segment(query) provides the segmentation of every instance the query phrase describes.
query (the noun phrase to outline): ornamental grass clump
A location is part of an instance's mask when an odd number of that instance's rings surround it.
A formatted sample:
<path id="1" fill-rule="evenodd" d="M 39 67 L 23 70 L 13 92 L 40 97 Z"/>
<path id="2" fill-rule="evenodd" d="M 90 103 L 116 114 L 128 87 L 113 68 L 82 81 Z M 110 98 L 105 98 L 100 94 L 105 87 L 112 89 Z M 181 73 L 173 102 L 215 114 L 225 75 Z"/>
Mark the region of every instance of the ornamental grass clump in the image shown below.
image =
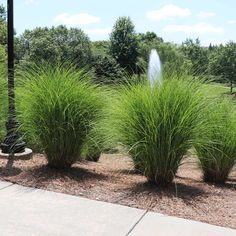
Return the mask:
<path id="1" fill-rule="evenodd" d="M 100 87 L 91 83 L 89 78 L 90 76 L 83 71 L 78 71 L 74 68 L 65 68 L 62 66 L 48 67 L 40 68 L 19 73 L 22 80 L 21 86 L 18 90 L 19 101 L 20 101 L 19 107 L 20 119 L 22 123 L 22 129 L 25 132 L 27 139 L 31 139 L 38 143 L 41 149 L 45 152 L 49 166 L 57 168 L 65 168 L 69 167 L 75 162 L 81 158 L 81 150 L 88 135 L 100 118 L 103 105 L 103 97 Z"/>
<path id="2" fill-rule="evenodd" d="M 91 161 L 98 162 L 99 158 L 105 147 L 105 138 L 103 128 L 103 119 L 101 116 L 101 119 L 96 122 L 96 124 L 93 129 L 89 132 L 82 148 L 82 151 L 81 156 L 85 159 L 89 161 Z"/>
<path id="3" fill-rule="evenodd" d="M 201 84 L 192 80 L 186 79 L 166 78 L 161 86 L 156 83 L 152 88 L 149 83 L 123 87 L 117 95 L 118 95 L 112 104 L 109 118 L 110 122 L 109 128 L 116 141 L 121 143 L 127 147 L 132 158 L 135 168 L 148 178 L 149 181 L 159 185 L 166 185 L 172 182 L 177 171 L 181 161 L 186 153 L 192 146 L 195 140 L 196 129 L 202 120 L 202 114 L 206 108 L 206 103 L 202 97 L 200 92 Z"/>
<path id="4" fill-rule="evenodd" d="M 221 101 L 216 101 L 212 106 L 208 113 L 206 114 L 208 122 L 207 129 L 204 131 L 201 129 L 198 130 L 199 134 L 199 140 L 203 141 L 199 143 L 195 147 L 199 162 L 199 164 L 203 172 L 203 178 L 205 182 L 211 182 L 220 184 L 224 183 L 227 179 L 229 174 L 233 168 L 236 163 L 236 115 L 235 104 L 231 101 L 227 99 Z"/>
<path id="5" fill-rule="evenodd" d="M 0 142 L 2 142 L 4 138 L 6 131 L 5 124 L 6 126 L 6 121 L 8 106 L 7 86 L 7 76 L 6 67 L 5 63 L 1 62 L 0 63 Z"/>

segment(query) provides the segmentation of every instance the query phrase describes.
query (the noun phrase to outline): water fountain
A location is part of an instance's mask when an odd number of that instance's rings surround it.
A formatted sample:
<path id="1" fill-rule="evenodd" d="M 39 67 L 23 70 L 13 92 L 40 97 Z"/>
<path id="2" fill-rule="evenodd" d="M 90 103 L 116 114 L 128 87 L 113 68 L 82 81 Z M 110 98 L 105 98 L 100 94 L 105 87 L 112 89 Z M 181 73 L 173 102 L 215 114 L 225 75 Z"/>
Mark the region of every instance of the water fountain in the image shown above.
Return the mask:
<path id="1" fill-rule="evenodd" d="M 161 85 L 162 83 L 161 63 L 160 58 L 158 54 L 156 49 L 152 49 L 150 54 L 148 68 L 148 78 L 150 82 L 151 86 L 153 86 L 156 81 Z"/>

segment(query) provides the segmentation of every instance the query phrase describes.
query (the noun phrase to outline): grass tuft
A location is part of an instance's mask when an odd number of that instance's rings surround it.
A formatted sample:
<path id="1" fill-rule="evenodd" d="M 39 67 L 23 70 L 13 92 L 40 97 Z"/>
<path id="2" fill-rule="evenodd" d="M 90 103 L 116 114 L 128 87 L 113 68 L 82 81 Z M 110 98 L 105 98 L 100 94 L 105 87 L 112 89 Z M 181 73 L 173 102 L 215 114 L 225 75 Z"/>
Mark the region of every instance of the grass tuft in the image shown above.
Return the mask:
<path id="1" fill-rule="evenodd" d="M 203 172 L 203 177 L 204 181 L 208 182 L 212 182 L 221 184 L 225 182 L 230 172 L 236 163 L 236 115 L 235 104 L 228 99 L 218 99 L 212 105 L 210 110 L 206 114 L 206 116 L 208 123 L 205 128 L 205 130 L 199 129 L 199 140 L 203 140 L 199 144 L 195 146 L 197 155 L 199 160 L 199 164 Z"/>
<path id="2" fill-rule="evenodd" d="M 108 129 L 111 132 L 110 137 L 118 143 L 122 143 L 129 151 L 134 163 L 136 169 L 146 176 L 150 182 L 153 182 L 158 185 L 166 185 L 172 181 L 182 160 L 188 149 L 190 149 L 195 142 L 195 135 L 197 127 L 202 123 L 202 114 L 206 108 L 207 104 L 202 97 L 201 90 L 201 84 L 193 80 L 182 78 L 174 78 L 173 74 L 171 79 L 165 78 L 162 86 L 155 85 L 152 89 L 148 83 L 121 87 L 121 88 L 110 107 L 110 113 L 108 123 Z"/>
<path id="3" fill-rule="evenodd" d="M 81 70 L 79 71 L 72 67 L 52 66 L 43 67 L 36 67 L 27 71 L 20 72 L 19 75 L 22 79 L 18 89 L 19 111 L 22 128 L 25 132 L 28 140 L 31 139 L 33 143 L 37 143 L 46 154 L 49 165 L 56 168 L 65 168 L 70 167 L 73 163 L 81 158 L 81 151 L 88 135 L 95 126 L 98 119 L 100 119 L 102 108 L 104 103 L 102 93 L 100 87 L 91 83 L 90 76 Z"/>

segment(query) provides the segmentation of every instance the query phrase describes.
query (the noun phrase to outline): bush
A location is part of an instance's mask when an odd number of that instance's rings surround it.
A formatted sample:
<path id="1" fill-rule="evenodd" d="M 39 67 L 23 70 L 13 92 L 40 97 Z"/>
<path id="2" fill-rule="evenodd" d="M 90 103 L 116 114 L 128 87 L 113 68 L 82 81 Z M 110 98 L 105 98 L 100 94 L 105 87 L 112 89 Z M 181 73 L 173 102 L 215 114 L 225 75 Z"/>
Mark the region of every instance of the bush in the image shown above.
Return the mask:
<path id="1" fill-rule="evenodd" d="M 81 158 L 81 150 L 88 135 L 95 125 L 101 114 L 103 103 L 102 95 L 98 86 L 92 84 L 89 80 L 88 75 L 82 71 L 77 71 L 73 68 L 70 69 L 57 66 L 54 68 L 50 67 L 42 68 L 37 68 L 37 70 L 30 70 L 21 74 L 24 80 L 18 92 L 21 97 L 20 108 L 20 116 L 22 123 L 22 128 L 26 133 L 27 139 L 33 139 L 36 143 L 38 142 L 40 146 L 45 153 L 50 166 L 58 168 L 65 168 L 69 167 L 77 160 Z"/>
<path id="2" fill-rule="evenodd" d="M 94 56 L 91 64 L 94 70 L 95 74 L 95 82 L 97 82 L 105 84 L 115 84 L 124 82 L 124 71 L 117 63 L 112 57 L 100 55 L 95 55 L 97 56 Z"/>
<path id="3" fill-rule="evenodd" d="M 149 181 L 153 182 L 158 185 L 166 185 L 172 181 L 176 173 L 181 161 L 189 148 L 191 148 L 195 140 L 195 136 L 196 130 L 201 121 L 201 114 L 205 108 L 205 103 L 202 98 L 200 91 L 200 83 L 189 80 L 171 78 L 171 80 L 166 79 L 161 87 L 157 84 L 152 88 L 147 84 L 140 84 L 122 88 L 118 94 L 110 109 L 109 124 L 110 136 L 118 142 L 120 142 L 127 147 L 134 163 L 135 168 L 147 177 Z"/>
<path id="4" fill-rule="evenodd" d="M 203 178 L 205 182 L 223 183 L 225 182 L 230 172 L 234 166 L 236 162 L 236 114 L 234 105 L 228 100 L 220 101 L 212 105 L 212 107 L 207 114 L 208 125 L 206 130 L 199 129 L 199 137 L 202 141 L 198 143 L 200 144 L 195 146 L 199 161 L 199 164 L 203 172 Z"/>

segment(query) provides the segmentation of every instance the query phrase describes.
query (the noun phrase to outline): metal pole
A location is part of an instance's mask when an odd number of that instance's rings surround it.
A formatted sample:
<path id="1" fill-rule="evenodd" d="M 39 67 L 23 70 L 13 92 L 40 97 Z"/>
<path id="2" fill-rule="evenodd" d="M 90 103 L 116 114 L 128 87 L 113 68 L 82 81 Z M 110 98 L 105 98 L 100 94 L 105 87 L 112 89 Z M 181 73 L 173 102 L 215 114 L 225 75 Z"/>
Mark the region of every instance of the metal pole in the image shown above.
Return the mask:
<path id="1" fill-rule="evenodd" d="M 7 3 L 7 18 L 8 40 L 8 101 L 9 105 L 8 114 L 8 119 L 6 123 L 7 134 L 4 141 L 1 145 L 2 152 L 5 153 L 17 153 L 24 152 L 25 150 L 25 144 L 22 138 L 18 132 L 18 129 L 19 125 L 16 119 L 15 104 L 14 78 L 14 13 L 13 4 L 14 6 L 13 0 L 8 0 Z"/>
<path id="2" fill-rule="evenodd" d="M 8 0 L 7 16 L 8 39 L 8 87 L 9 111 L 9 115 L 11 116 L 15 116 L 15 106 L 14 101 L 15 97 L 14 92 L 14 17 L 13 0 Z"/>

